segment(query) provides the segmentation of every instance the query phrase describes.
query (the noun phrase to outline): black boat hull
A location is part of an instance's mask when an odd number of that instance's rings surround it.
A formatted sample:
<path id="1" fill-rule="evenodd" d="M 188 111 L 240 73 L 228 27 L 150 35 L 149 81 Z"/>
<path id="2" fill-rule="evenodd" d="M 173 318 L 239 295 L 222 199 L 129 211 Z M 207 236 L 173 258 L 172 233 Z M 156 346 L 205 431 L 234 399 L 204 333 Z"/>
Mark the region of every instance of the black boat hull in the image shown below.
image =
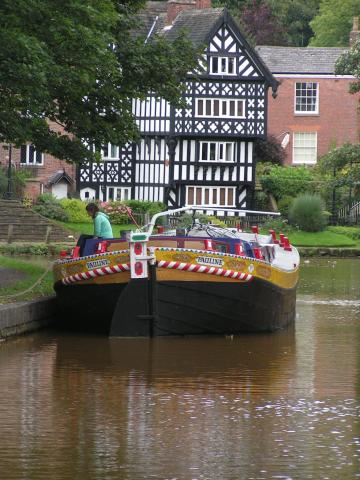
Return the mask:
<path id="1" fill-rule="evenodd" d="M 296 310 L 296 287 L 285 289 L 261 279 L 255 278 L 249 283 L 234 282 L 217 282 L 167 281 L 131 280 L 127 283 L 119 284 L 89 284 L 63 285 L 59 282 L 55 286 L 58 300 L 59 312 L 58 324 L 67 329 L 105 334 L 110 336 L 137 337 L 177 335 L 232 335 L 259 332 L 272 332 L 286 327 L 294 322 Z"/>

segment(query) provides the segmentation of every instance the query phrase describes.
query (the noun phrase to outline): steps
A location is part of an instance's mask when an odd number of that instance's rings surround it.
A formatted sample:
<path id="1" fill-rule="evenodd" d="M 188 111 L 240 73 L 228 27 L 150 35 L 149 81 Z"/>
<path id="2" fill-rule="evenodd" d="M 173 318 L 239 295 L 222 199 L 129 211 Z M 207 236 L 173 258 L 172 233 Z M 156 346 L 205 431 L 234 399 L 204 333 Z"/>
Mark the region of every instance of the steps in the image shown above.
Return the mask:
<path id="1" fill-rule="evenodd" d="M 4 242 L 53 243 L 74 242 L 69 236 L 74 234 L 59 226 L 50 220 L 23 206 L 21 202 L 14 200 L 0 200 L 0 242 Z"/>

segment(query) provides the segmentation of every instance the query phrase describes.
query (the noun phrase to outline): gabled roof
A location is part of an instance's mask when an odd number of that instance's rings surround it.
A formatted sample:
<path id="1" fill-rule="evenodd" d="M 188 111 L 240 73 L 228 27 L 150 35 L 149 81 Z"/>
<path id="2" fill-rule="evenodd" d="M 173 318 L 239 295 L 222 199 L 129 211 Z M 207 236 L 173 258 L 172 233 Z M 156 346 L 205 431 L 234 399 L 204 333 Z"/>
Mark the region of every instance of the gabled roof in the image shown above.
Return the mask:
<path id="1" fill-rule="evenodd" d="M 49 178 L 48 183 L 48 185 L 54 185 L 58 183 L 62 180 L 64 180 L 68 182 L 69 184 L 73 183 L 73 179 L 64 171 L 66 170 L 59 170 Z"/>
<path id="2" fill-rule="evenodd" d="M 196 47 L 199 47 L 207 42 L 209 34 L 213 29 L 213 28 L 225 12 L 225 8 L 209 8 L 205 9 L 195 9 L 185 10 L 179 13 L 170 29 L 165 28 L 162 33 L 168 40 L 172 41 L 180 35 L 181 31 L 185 31 L 188 37 Z"/>
<path id="3" fill-rule="evenodd" d="M 340 55 L 348 51 L 348 48 L 328 47 L 291 47 L 269 46 L 257 46 L 256 50 L 269 69 L 274 75 L 279 74 L 335 74 L 335 64 Z"/>
<path id="4" fill-rule="evenodd" d="M 136 15 L 137 19 L 137 24 L 136 31 L 133 32 L 135 36 L 147 37 L 153 26 L 155 27 L 152 33 L 155 33 L 159 31 L 165 26 L 165 22 L 167 14 L 167 2 L 152 1 L 148 1 L 143 9 Z"/>

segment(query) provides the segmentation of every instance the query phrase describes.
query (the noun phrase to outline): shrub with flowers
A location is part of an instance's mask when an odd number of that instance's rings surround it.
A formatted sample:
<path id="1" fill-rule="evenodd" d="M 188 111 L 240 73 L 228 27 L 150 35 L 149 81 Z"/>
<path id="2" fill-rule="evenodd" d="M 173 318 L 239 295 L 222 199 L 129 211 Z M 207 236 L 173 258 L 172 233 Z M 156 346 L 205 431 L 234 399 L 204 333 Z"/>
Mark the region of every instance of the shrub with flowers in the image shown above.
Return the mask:
<path id="1" fill-rule="evenodd" d="M 101 211 L 108 215 L 111 223 L 113 224 L 120 225 L 131 223 L 131 221 L 127 212 L 127 208 L 125 204 L 121 202 L 112 201 L 114 202 L 101 202 L 99 206 Z"/>

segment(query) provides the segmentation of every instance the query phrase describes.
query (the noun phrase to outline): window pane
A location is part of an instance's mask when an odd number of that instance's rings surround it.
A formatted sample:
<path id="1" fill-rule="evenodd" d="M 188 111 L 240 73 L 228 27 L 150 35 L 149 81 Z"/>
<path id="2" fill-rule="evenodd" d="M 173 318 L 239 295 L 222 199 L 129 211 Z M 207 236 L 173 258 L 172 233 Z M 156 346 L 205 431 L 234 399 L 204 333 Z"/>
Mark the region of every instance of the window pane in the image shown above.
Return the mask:
<path id="1" fill-rule="evenodd" d="M 31 145 L 30 144 L 28 152 L 29 150 L 28 162 L 29 164 L 33 164 L 35 163 L 34 159 L 35 155 L 34 156 L 35 152 L 34 146 Z"/>
<path id="2" fill-rule="evenodd" d="M 105 158 L 108 158 L 109 156 L 109 152 L 108 145 L 105 145 L 102 150 L 103 154 L 104 159 Z"/>
<path id="3" fill-rule="evenodd" d="M 198 100 L 198 115 L 203 115 L 203 100 Z"/>
<path id="4" fill-rule="evenodd" d="M 212 57 L 212 73 L 218 73 L 218 58 L 216 57 Z"/>
<path id="5" fill-rule="evenodd" d="M 227 115 L 227 102 L 228 101 L 224 100 L 222 102 L 222 115 Z"/>
<path id="6" fill-rule="evenodd" d="M 237 116 L 239 117 L 243 117 L 244 115 L 244 102 L 240 100 L 241 101 L 237 101 Z"/>
<path id="7" fill-rule="evenodd" d="M 205 199 L 204 197 L 204 203 L 205 205 L 209 205 L 209 189 L 207 188 L 205 188 L 204 195 Z"/>
<path id="8" fill-rule="evenodd" d="M 211 116 L 212 112 L 211 111 L 211 100 L 206 100 L 206 114 L 207 116 Z"/>
<path id="9" fill-rule="evenodd" d="M 210 143 L 210 158 L 208 158 L 212 161 L 215 161 L 216 159 L 216 144 L 214 143 Z"/>
<path id="10" fill-rule="evenodd" d="M 202 188 L 198 187 L 197 189 L 196 187 L 196 205 L 201 205 L 202 201 Z"/>
<path id="11" fill-rule="evenodd" d="M 228 72 L 229 74 L 233 74 L 235 69 L 234 68 L 235 63 L 234 61 L 235 59 L 233 57 L 229 57 L 228 60 Z"/>
<path id="12" fill-rule="evenodd" d="M 108 198 L 109 200 L 113 200 L 114 198 L 114 190 L 111 186 L 108 190 Z"/>
<path id="13" fill-rule="evenodd" d="M 118 154 L 117 153 L 118 147 L 115 145 L 110 144 L 111 150 L 111 158 L 118 158 Z"/>
<path id="14" fill-rule="evenodd" d="M 234 192 L 232 188 L 229 188 L 228 191 L 228 206 L 233 206 L 234 202 L 233 198 L 233 194 Z"/>
<path id="15" fill-rule="evenodd" d="M 187 203 L 190 205 L 193 205 L 194 203 L 194 187 L 188 187 L 188 199 Z"/>
<path id="16" fill-rule="evenodd" d="M 208 149 L 208 144 L 204 142 L 202 143 L 201 152 L 201 160 L 207 160 L 208 158 L 208 153 L 207 155 Z"/>
<path id="17" fill-rule="evenodd" d="M 235 116 L 235 102 L 236 101 L 232 100 L 228 103 L 230 103 L 230 114 L 228 115 L 232 116 Z"/>
<path id="18" fill-rule="evenodd" d="M 225 58 L 221 58 L 221 73 L 226 73 L 227 71 L 227 59 Z"/>
<path id="19" fill-rule="evenodd" d="M 214 100 L 214 116 L 219 116 L 219 100 Z"/>
<path id="20" fill-rule="evenodd" d="M 213 202 L 212 202 L 215 206 L 217 203 L 217 189 L 214 188 L 213 191 Z"/>
<path id="21" fill-rule="evenodd" d="M 220 205 L 224 205 L 223 206 L 226 204 L 225 201 L 225 197 L 226 189 L 224 188 L 220 188 Z"/>
<path id="22" fill-rule="evenodd" d="M 226 143 L 226 161 L 231 161 L 233 160 L 232 155 L 232 143 Z"/>
<path id="23" fill-rule="evenodd" d="M 218 156 L 218 160 L 220 161 L 224 161 L 224 144 L 222 143 L 220 143 L 218 147 L 218 152 L 219 150 Z"/>

